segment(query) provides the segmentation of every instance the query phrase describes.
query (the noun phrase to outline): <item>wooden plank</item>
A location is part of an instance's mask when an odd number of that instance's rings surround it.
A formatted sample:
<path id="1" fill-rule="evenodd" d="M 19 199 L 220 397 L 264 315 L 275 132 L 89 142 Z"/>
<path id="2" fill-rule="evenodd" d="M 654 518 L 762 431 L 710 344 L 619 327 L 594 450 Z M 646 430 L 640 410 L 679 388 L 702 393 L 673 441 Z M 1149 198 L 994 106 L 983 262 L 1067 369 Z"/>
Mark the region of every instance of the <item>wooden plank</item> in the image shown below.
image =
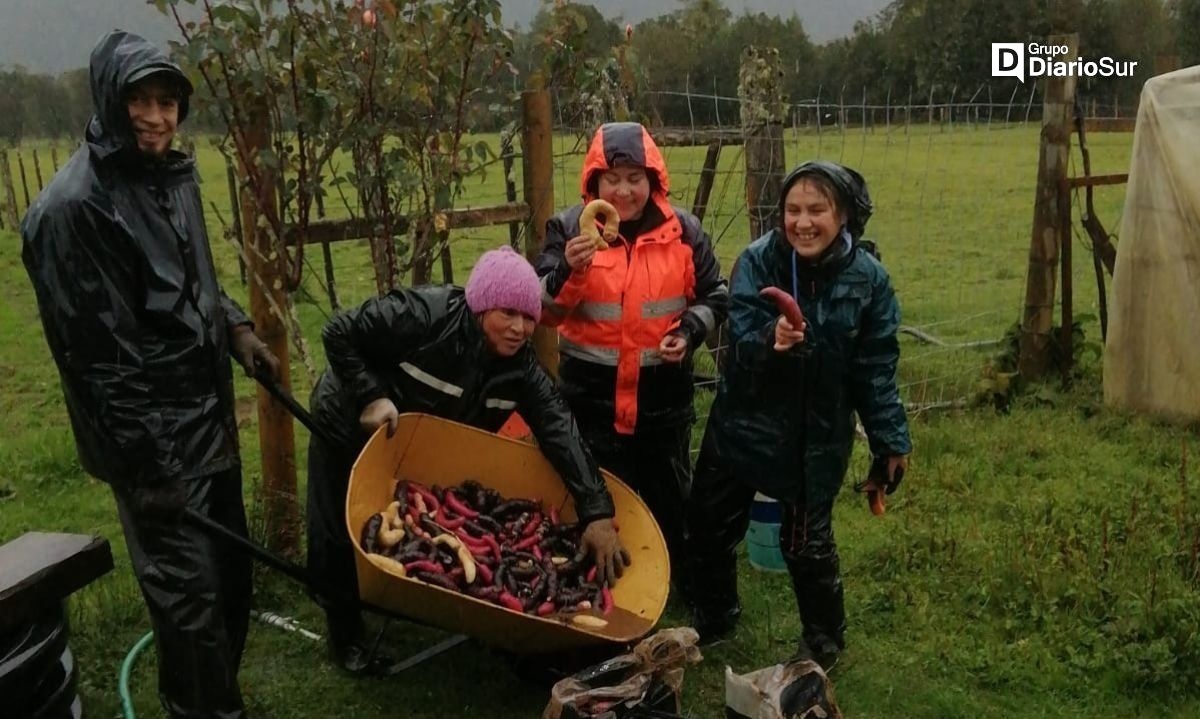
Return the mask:
<path id="1" fill-rule="evenodd" d="M 33 532 L 29 532 L 0 547 L 0 631 L 24 622 L 31 614 L 40 608 L 58 603 L 68 596 L 111 570 L 114 566 L 110 545 L 105 538 L 97 536 Z"/>
<path id="2" fill-rule="evenodd" d="M 335 242 L 347 240 L 366 239 L 373 236 L 373 225 L 360 217 L 347 220 L 325 220 L 308 223 L 306 244 Z M 289 226 L 285 231 L 285 241 L 288 246 L 294 246 L 297 242 L 298 229 L 294 226 Z M 407 220 L 402 218 L 398 231 L 402 233 L 407 231 Z"/>
<path id="3" fill-rule="evenodd" d="M 491 207 L 455 210 L 445 213 L 447 229 L 461 229 L 530 221 L 530 206 L 524 202 L 516 202 Z M 372 225 L 364 219 L 357 218 L 346 220 L 329 220 L 309 222 L 306 243 L 323 243 L 362 239 L 373 236 Z M 289 247 L 296 245 L 298 230 L 292 225 L 285 230 L 285 239 Z M 402 234 L 408 231 L 410 220 L 406 217 L 397 217 L 397 233 Z"/>
<path id="4" fill-rule="evenodd" d="M 1085 132 L 1093 133 L 1133 132 L 1135 128 L 1136 118 L 1132 117 L 1089 117 L 1084 120 L 1085 128 Z"/>
<path id="5" fill-rule="evenodd" d="M 660 128 L 650 129 L 650 133 L 658 146 L 663 147 L 707 146 L 714 142 L 719 142 L 726 145 L 744 145 L 745 139 L 740 129 L 694 129 Z"/>
<path id="6" fill-rule="evenodd" d="M 495 206 L 480 208 L 455 210 L 445 213 L 447 228 L 452 229 L 461 229 L 506 224 L 514 222 L 524 223 L 532 220 L 531 205 L 525 202 L 513 202 Z"/>
<path id="7" fill-rule="evenodd" d="M 1128 182 L 1129 173 L 1117 173 L 1119 174 L 1100 175 L 1085 177 L 1077 177 L 1067 178 L 1063 181 L 1067 189 L 1094 186 L 1123 184 Z"/>

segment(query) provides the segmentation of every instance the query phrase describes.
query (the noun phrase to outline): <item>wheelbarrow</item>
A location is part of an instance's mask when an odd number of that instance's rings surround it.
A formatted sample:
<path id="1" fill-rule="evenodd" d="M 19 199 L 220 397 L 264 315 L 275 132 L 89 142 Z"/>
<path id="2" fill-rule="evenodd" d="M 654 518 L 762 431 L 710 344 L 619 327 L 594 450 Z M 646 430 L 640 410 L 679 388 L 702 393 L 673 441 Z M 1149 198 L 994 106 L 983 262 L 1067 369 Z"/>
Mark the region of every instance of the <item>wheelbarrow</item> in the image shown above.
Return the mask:
<path id="1" fill-rule="evenodd" d="M 388 562 L 374 562 L 357 541 L 368 518 L 389 505 L 397 477 L 427 485 L 454 486 L 469 478 L 508 497 L 538 499 L 546 506 L 557 507 L 564 521 L 576 520 L 574 501 L 550 463 L 534 445 L 429 415 L 413 413 L 400 415 L 393 437 L 380 430 L 368 441 L 351 471 L 346 509 L 346 529 L 355 548 L 359 593 L 364 602 L 410 616 L 426 624 L 469 635 L 488 644 L 519 654 L 554 652 L 606 644 L 631 642 L 647 634 L 659 620 L 668 598 L 670 569 L 665 541 L 647 506 L 637 494 L 606 470 L 601 471 L 614 502 L 621 541 L 631 556 L 631 564 L 613 589 L 614 607 L 604 627 L 587 627 L 571 623 L 568 617 L 539 617 L 515 612 L 494 604 L 398 574 Z"/>
<path id="2" fill-rule="evenodd" d="M 534 445 L 428 415 L 412 413 L 401 415 L 392 438 L 382 428 L 369 440 L 351 470 L 346 509 L 346 531 L 355 549 L 359 597 L 350 596 L 343 588 L 329 586 L 306 570 L 189 508 L 184 514 L 210 534 L 301 583 L 312 594 L 344 602 L 379 615 L 444 629 L 517 654 L 535 654 L 632 642 L 648 633 L 656 624 L 666 604 L 670 571 L 664 538 L 644 502 L 629 487 L 605 470 L 601 471 L 614 502 L 622 542 L 633 560 L 613 590 L 614 607 L 604 628 L 573 625 L 565 618 L 530 616 L 403 576 L 370 560 L 358 541 L 364 522 L 391 501 L 396 476 L 427 484 L 455 485 L 470 478 L 509 497 L 538 498 L 547 506 L 556 506 L 564 522 L 576 520 L 573 500 L 551 465 Z M 322 437 L 322 431 L 302 405 L 272 380 L 259 376 L 258 382 L 315 436 Z M 404 662 L 410 666 L 463 640 L 456 636 Z"/>

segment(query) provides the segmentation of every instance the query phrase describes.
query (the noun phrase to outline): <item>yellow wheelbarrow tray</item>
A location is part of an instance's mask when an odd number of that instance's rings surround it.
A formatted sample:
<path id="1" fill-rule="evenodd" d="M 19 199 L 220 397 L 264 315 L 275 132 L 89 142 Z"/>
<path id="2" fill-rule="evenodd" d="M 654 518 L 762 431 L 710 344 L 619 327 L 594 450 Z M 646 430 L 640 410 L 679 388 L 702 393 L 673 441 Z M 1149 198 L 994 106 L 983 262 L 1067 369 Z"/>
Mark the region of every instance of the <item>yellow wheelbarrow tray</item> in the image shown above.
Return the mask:
<path id="1" fill-rule="evenodd" d="M 613 590 L 614 606 L 604 627 L 574 625 L 569 614 L 540 617 L 511 611 L 500 606 L 398 574 L 387 562 L 373 561 L 360 545 L 361 530 L 369 517 L 389 505 L 397 477 L 427 485 L 455 486 L 471 478 L 509 498 L 539 499 L 545 507 L 557 507 L 563 521 L 576 521 L 574 502 L 553 467 L 536 446 L 429 415 L 408 412 L 400 416 L 395 434 L 390 439 L 382 429 L 370 438 L 351 470 L 346 507 L 346 528 L 355 549 L 359 593 L 362 601 L 446 630 L 465 634 L 500 648 L 519 653 L 551 652 L 604 644 L 633 642 L 650 632 L 662 614 L 669 589 L 670 568 L 665 542 L 658 526 L 641 497 L 609 472 L 601 471 L 614 502 L 621 541 L 633 560 Z"/>

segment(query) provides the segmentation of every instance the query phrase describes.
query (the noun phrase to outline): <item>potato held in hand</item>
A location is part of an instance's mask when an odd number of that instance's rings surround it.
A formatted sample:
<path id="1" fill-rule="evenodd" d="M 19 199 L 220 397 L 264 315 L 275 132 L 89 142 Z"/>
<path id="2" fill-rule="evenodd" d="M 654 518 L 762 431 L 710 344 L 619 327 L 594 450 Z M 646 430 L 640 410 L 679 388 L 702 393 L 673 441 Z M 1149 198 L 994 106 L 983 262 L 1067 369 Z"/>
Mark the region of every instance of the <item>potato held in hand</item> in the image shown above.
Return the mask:
<path id="1" fill-rule="evenodd" d="M 775 304 L 777 309 L 785 318 L 794 330 L 801 330 L 804 326 L 804 320 L 802 312 L 794 297 L 790 294 L 776 287 L 765 287 L 760 292 L 760 296 L 769 299 Z"/>
<path id="2" fill-rule="evenodd" d="M 618 236 L 620 219 L 619 214 L 613 205 L 604 200 L 596 199 L 586 205 L 580 217 L 580 234 L 593 240 L 598 250 L 606 249 Z M 604 220 L 604 227 L 602 232 L 596 228 L 597 216 L 602 216 Z"/>
<path id="3" fill-rule="evenodd" d="M 884 491 L 880 488 L 867 488 L 867 496 L 870 510 L 874 516 L 882 516 L 886 512 L 884 496 Z"/>

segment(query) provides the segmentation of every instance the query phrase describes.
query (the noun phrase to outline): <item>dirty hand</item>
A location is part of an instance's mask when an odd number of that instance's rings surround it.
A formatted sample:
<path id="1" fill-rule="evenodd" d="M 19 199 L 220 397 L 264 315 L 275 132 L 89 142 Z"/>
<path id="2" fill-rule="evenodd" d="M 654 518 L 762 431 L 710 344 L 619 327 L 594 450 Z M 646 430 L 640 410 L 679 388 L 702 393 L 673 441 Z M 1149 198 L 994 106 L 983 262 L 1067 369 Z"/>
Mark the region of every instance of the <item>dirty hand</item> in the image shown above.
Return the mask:
<path id="1" fill-rule="evenodd" d="M 908 458 L 906 454 L 902 456 L 891 456 L 887 458 L 887 477 L 886 494 L 890 495 L 894 492 L 904 477 L 908 464 Z"/>
<path id="2" fill-rule="evenodd" d="M 130 503 L 137 514 L 154 521 L 165 522 L 177 519 L 182 513 L 187 504 L 188 492 L 183 482 L 177 479 L 170 479 L 161 483 L 134 489 L 129 494 Z"/>
<path id="3" fill-rule="evenodd" d="M 360 425 L 368 435 L 373 435 L 378 428 L 385 423 L 388 425 L 387 436 L 392 437 L 396 431 L 398 419 L 398 410 L 392 401 L 385 397 L 373 401 L 366 406 L 360 415 Z"/>
<path id="4" fill-rule="evenodd" d="M 596 519 L 589 523 L 583 532 L 580 543 L 580 553 L 575 558 L 575 562 L 581 562 L 589 553 L 593 558 L 597 567 L 597 581 L 613 586 L 618 578 L 623 575 L 625 569 L 630 563 L 630 554 L 623 548 L 611 518 Z"/>
<path id="5" fill-rule="evenodd" d="M 589 267 L 597 250 L 593 239 L 583 236 L 577 236 L 566 243 L 564 255 L 568 265 L 572 271 L 582 271 Z"/>
<path id="6" fill-rule="evenodd" d="M 688 341 L 685 336 L 676 332 L 665 335 L 660 343 L 658 350 L 660 357 L 666 362 L 676 363 L 682 362 L 687 353 L 688 345 Z"/>
<path id="7" fill-rule="evenodd" d="M 244 369 L 248 377 L 253 377 L 260 374 L 272 380 L 277 380 L 279 376 L 279 361 L 264 342 L 254 334 L 249 325 L 238 325 L 232 331 L 230 340 L 231 352 L 235 358 Z"/>
<path id="8" fill-rule="evenodd" d="M 781 315 L 778 319 L 775 325 L 775 331 L 774 350 L 781 352 L 786 351 L 795 345 L 803 342 L 805 337 L 804 328 L 804 324 L 799 328 L 795 328 L 790 324 L 786 318 Z"/>

